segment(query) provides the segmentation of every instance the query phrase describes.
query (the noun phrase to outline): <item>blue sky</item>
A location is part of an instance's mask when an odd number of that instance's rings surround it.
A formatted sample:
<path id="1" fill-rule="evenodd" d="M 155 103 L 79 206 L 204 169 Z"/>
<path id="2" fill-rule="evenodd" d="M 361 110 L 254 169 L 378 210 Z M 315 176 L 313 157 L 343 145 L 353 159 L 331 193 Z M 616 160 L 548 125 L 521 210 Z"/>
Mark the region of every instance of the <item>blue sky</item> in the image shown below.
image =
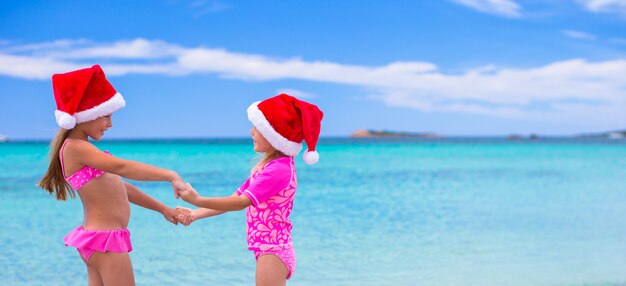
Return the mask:
<path id="1" fill-rule="evenodd" d="M 286 92 L 316 104 L 325 112 L 321 136 L 346 136 L 358 129 L 382 129 L 413 132 L 433 132 L 446 135 L 491 135 L 528 134 L 563 135 L 626 129 L 626 0 L 521 1 L 517 0 L 364 1 L 0 1 L 0 133 L 16 139 L 48 139 L 59 129 L 54 121 L 54 104 L 50 79 L 51 74 L 100 64 L 114 86 L 126 99 L 127 107 L 114 115 L 114 127 L 107 134 L 110 138 L 211 137 L 245 137 L 250 127 L 244 111 L 251 102 Z"/>

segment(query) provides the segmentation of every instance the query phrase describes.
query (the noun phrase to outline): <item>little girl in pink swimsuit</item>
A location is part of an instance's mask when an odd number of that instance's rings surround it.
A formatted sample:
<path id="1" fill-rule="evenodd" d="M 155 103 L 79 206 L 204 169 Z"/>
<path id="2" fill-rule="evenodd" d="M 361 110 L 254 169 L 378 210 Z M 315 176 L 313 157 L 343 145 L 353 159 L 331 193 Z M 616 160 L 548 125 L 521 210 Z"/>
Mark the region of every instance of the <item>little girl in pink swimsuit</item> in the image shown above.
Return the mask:
<path id="1" fill-rule="evenodd" d="M 181 223 L 188 225 L 194 220 L 221 214 L 228 211 L 242 210 L 247 207 L 247 237 L 248 249 L 253 251 L 257 262 L 256 273 L 256 285 L 284 285 L 295 271 L 296 258 L 291 235 L 292 225 L 289 217 L 292 210 L 297 186 L 297 181 L 294 158 L 302 148 L 301 142 L 305 140 L 309 150 L 304 155 L 305 163 L 315 164 L 319 158 L 315 148 L 320 132 L 320 126 L 323 114 L 316 106 L 285 94 L 281 94 L 275 97 L 254 103 L 247 109 L 248 117 L 254 126 L 250 132 L 254 141 L 254 151 L 264 153 L 264 157 L 260 161 L 252 170 L 250 176 L 236 191 L 232 196 L 219 198 L 201 197 L 189 184 L 186 191 L 181 191 L 180 196 L 186 201 L 201 208 L 192 211 L 192 215 L 182 214 L 178 217 Z"/>
<path id="2" fill-rule="evenodd" d="M 130 216 L 130 202 L 146 208 L 160 212 L 169 221 L 177 225 L 176 216 L 190 216 L 181 208 L 175 209 L 167 207 L 120 178 L 123 177 L 135 180 L 152 181 L 170 181 L 176 195 L 186 187 L 179 175 L 175 172 L 132 161 L 116 158 L 107 152 L 103 152 L 89 142 L 88 138 L 99 141 L 107 130 L 112 126 L 111 113 L 126 106 L 124 99 L 108 82 L 100 66 L 95 66 L 62 74 L 54 74 L 52 81 L 57 108 L 55 115 L 57 122 L 62 128 L 51 143 L 51 160 L 48 170 L 38 185 L 52 194 L 59 200 L 66 200 L 68 196 L 74 198 L 77 191 L 84 208 L 84 223 L 72 231 L 64 238 L 65 244 L 76 248 L 80 256 L 86 265 L 89 285 L 134 285 L 134 276 L 129 254 L 132 249 L 130 233 L 127 229 Z"/>

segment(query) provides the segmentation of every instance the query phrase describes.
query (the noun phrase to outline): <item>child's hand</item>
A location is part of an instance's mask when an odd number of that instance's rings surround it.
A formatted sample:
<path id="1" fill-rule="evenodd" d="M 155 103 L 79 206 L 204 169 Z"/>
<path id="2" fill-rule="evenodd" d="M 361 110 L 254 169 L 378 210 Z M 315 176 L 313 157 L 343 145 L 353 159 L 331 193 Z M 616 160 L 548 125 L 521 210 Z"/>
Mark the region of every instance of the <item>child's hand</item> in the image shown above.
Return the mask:
<path id="1" fill-rule="evenodd" d="M 195 217 L 193 213 L 193 211 L 188 208 L 184 208 L 184 207 L 179 206 L 175 208 L 177 213 L 176 219 L 182 224 L 186 226 L 190 225 L 195 219 Z"/>
<path id="2" fill-rule="evenodd" d="M 179 196 L 185 201 L 193 204 L 193 201 L 199 197 L 199 195 L 196 190 L 192 188 L 192 187 L 188 182 L 186 185 L 185 183 L 185 188 L 183 191 L 179 191 Z"/>
<path id="3" fill-rule="evenodd" d="M 176 180 L 171 182 L 175 197 L 177 200 L 179 197 L 179 195 L 181 191 L 185 191 L 185 183 L 181 180 Z"/>
<path id="4" fill-rule="evenodd" d="M 173 224 L 177 225 L 178 224 L 177 215 L 177 209 L 166 207 L 162 212 L 162 214 L 166 220 L 167 220 Z"/>
<path id="5" fill-rule="evenodd" d="M 171 180 L 171 184 L 174 191 L 175 198 L 178 199 L 179 197 L 180 192 L 186 190 L 186 186 L 184 182 L 181 177 L 177 174 L 176 173 L 174 179 Z"/>

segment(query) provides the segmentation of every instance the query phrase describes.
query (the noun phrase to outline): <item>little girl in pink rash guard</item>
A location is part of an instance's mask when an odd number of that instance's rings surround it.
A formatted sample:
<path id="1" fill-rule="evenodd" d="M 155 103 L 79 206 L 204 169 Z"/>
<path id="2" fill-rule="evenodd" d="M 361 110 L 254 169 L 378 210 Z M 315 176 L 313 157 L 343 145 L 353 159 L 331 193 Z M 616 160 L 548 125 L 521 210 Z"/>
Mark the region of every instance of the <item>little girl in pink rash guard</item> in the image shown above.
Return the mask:
<path id="1" fill-rule="evenodd" d="M 194 220 L 221 214 L 227 211 L 234 211 L 246 208 L 247 234 L 248 249 L 254 252 L 257 263 L 256 284 L 282 285 L 294 274 L 296 263 L 296 258 L 291 236 L 292 224 L 289 217 L 292 210 L 297 186 L 297 179 L 294 158 L 302 149 L 302 140 L 306 142 L 308 150 L 302 157 L 307 164 L 315 164 L 320 157 L 315 150 L 323 114 L 318 107 L 285 94 L 280 95 L 253 104 L 247 109 L 248 117 L 254 126 L 250 132 L 254 141 L 254 150 L 265 155 L 252 170 L 249 178 L 229 197 L 201 197 L 189 184 L 186 191 L 180 191 L 180 197 L 192 204 L 199 207 L 189 215 L 182 215 L 178 218 L 181 223 L 188 225 Z"/>

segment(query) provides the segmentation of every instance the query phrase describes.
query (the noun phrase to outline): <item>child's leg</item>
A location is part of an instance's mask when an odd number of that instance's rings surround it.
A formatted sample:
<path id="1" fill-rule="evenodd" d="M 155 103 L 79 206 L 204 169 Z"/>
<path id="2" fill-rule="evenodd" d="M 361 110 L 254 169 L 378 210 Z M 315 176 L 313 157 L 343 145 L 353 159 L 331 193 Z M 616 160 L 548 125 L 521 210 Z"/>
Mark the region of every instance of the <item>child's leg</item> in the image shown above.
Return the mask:
<path id="1" fill-rule="evenodd" d="M 256 271 L 256 286 L 279 286 L 286 285 L 286 278 L 288 274 L 288 269 L 287 267 L 280 258 L 273 254 L 265 254 L 258 257 Z"/>
<path id="2" fill-rule="evenodd" d="M 111 286 L 115 285 L 126 286 L 134 286 L 135 284 L 133 269 L 129 254 L 126 252 L 104 252 L 106 253 L 96 252 L 90 257 L 89 264 L 97 270 L 105 286 Z"/>
<path id="3" fill-rule="evenodd" d="M 93 266 L 86 263 L 87 272 L 88 276 L 88 286 L 104 286 L 104 284 L 100 275 L 100 274 L 97 269 Z"/>

